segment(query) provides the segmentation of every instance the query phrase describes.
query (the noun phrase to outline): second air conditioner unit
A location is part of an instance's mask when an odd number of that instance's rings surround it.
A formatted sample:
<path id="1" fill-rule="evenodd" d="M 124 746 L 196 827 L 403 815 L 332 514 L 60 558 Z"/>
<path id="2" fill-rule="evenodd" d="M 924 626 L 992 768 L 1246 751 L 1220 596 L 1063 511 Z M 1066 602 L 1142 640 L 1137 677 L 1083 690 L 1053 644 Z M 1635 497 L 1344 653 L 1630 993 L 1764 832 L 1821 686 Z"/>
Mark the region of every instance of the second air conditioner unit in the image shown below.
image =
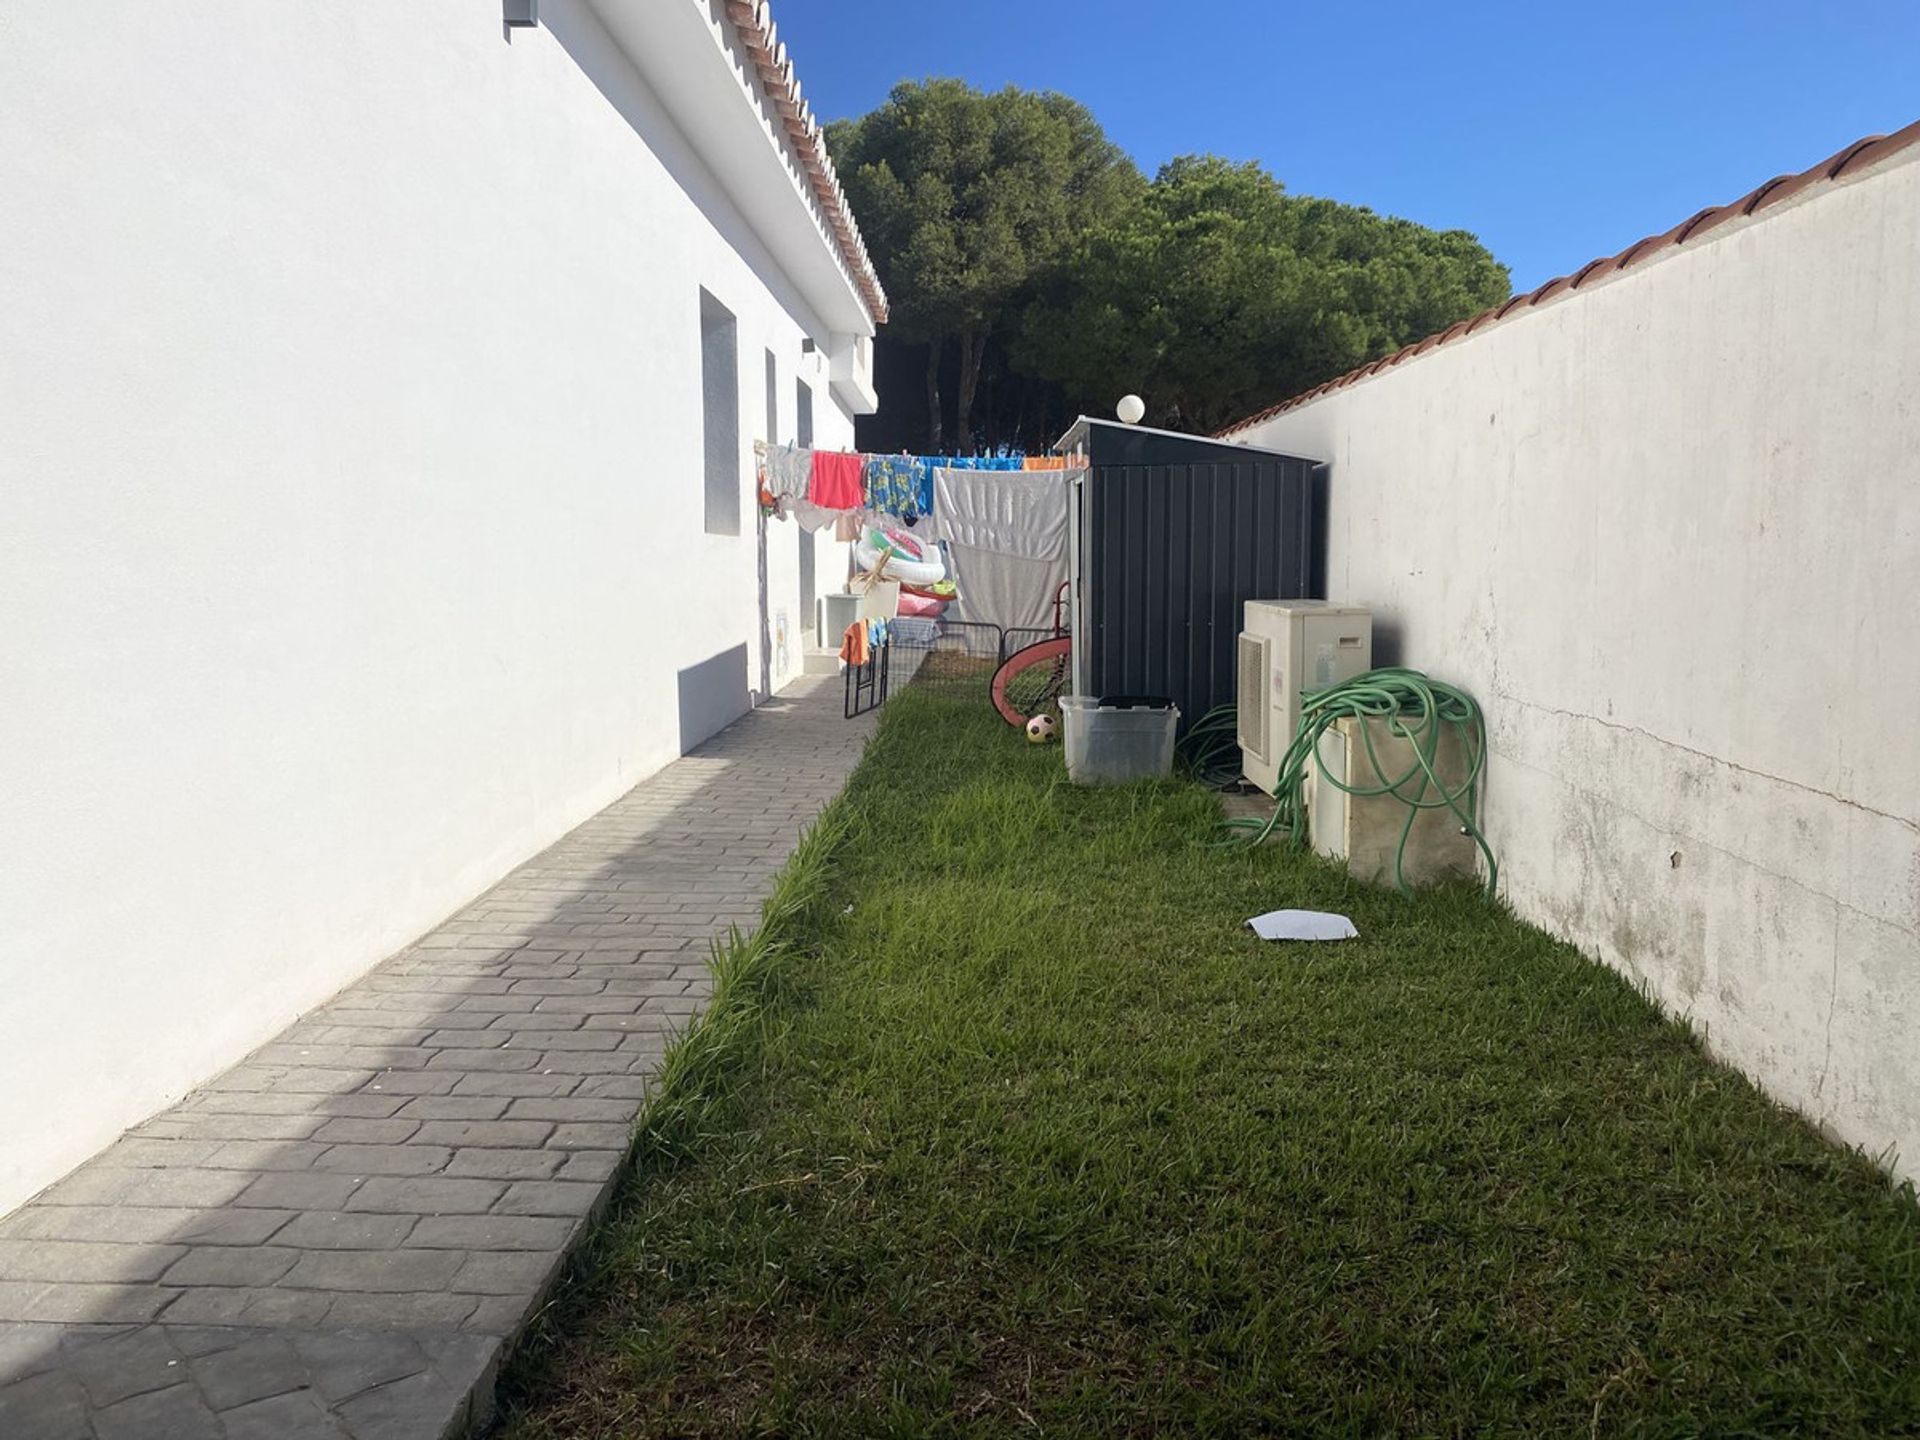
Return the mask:
<path id="1" fill-rule="evenodd" d="M 1277 788 L 1282 760 L 1298 728 L 1302 693 L 1331 686 L 1371 669 L 1371 610 L 1314 600 L 1247 600 L 1237 650 L 1237 728 L 1246 779 L 1271 795 Z"/>

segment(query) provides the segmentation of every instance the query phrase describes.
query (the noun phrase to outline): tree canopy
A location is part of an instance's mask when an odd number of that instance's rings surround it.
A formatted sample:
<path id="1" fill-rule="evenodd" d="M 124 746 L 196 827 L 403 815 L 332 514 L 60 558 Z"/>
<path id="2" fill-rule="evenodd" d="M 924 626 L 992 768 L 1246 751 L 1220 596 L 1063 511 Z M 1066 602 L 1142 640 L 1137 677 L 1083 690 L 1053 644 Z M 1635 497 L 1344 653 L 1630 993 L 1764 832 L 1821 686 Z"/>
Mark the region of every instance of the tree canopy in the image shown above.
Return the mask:
<path id="1" fill-rule="evenodd" d="M 829 128 L 829 143 L 893 305 L 895 321 L 883 332 L 880 359 L 892 402 L 866 430 L 875 447 L 972 445 L 978 404 L 984 398 L 986 439 L 1039 447 L 1074 413 L 1108 413 L 1119 394 L 1137 391 L 1148 401 L 1150 424 L 1203 431 L 1379 356 L 1507 298 L 1509 276 L 1472 234 L 1432 229 L 1326 199 L 1293 196 L 1261 166 L 1206 156 L 1176 158 L 1148 184 L 1085 108 L 1061 95 L 1007 90 L 985 95 L 954 79 L 899 85 L 879 110 Z M 911 363 L 908 351 L 919 353 L 927 387 L 924 418 L 892 392 Z M 954 427 L 945 427 L 942 378 L 954 373 Z"/>
<path id="2" fill-rule="evenodd" d="M 1138 170 L 1081 105 L 1062 95 L 1009 89 L 986 95 L 955 79 L 897 86 L 886 103 L 863 118 L 829 126 L 828 143 L 891 300 L 894 337 L 929 347 L 928 387 L 933 443 L 940 443 L 939 365 L 948 341 L 958 342 L 960 366 L 954 438 L 960 448 L 972 444 L 970 423 L 981 362 L 989 339 L 1017 318 L 1026 296 L 1089 227 L 1115 218 L 1132 207 L 1145 187 Z"/>

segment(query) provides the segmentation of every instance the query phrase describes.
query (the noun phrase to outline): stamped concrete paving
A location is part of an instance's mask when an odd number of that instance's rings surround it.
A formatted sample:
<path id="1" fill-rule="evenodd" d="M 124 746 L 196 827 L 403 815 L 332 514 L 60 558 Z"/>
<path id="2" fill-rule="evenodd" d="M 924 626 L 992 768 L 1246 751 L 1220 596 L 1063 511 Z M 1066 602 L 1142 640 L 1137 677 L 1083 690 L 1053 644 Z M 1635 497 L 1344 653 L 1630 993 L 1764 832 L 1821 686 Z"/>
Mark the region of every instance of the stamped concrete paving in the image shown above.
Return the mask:
<path id="1" fill-rule="evenodd" d="M 475 1430 L 490 1415 L 496 1363 L 554 1283 L 568 1251 L 608 1197 L 635 1115 L 670 1035 L 700 1009 L 708 993 L 707 942 L 732 923 L 747 929 L 803 826 L 838 792 L 870 730 L 871 717 L 843 721 L 839 678 L 812 675 L 607 808 L 425 937 L 178 1105 L 140 1127 L 0 1224 L 0 1435 L 4 1440 L 425 1439 Z"/>

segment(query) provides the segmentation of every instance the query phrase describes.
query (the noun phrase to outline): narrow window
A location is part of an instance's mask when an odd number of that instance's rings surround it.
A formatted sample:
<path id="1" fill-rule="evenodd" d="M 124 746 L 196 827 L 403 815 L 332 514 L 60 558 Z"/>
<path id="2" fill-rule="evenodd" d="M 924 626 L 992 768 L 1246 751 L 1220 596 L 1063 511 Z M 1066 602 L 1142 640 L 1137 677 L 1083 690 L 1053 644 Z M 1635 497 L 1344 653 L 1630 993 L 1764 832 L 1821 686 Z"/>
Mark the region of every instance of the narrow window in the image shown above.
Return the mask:
<path id="1" fill-rule="evenodd" d="M 798 550 L 798 611 L 803 627 L 810 637 L 816 628 L 817 579 L 816 572 L 816 536 L 804 526 L 794 525 Z"/>
<path id="2" fill-rule="evenodd" d="M 708 534 L 736 536 L 740 533 L 740 484 L 739 387 L 736 322 L 733 314 L 702 288 L 700 298 L 705 494 L 705 529 Z"/>
<path id="3" fill-rule="evenodd" d="M 815 617 L 817 589 L 815 535 L 802 526 L 795 525 L 799 567 L 799 613 L 804 627 L 811 631 L 816 627 Z M 812 392 L 804 380 L 796 379 L 796 445 L 807 449 L 813 444 L 812 414 Z"/>
<path id="4" fill-rule="evenodd" d="M 764 439 L 770 444 L 777 443 L 779 439 L 777 403 L 777 362 L 773 351 L 769 349 L 765 353 L 765 420 Z"/>

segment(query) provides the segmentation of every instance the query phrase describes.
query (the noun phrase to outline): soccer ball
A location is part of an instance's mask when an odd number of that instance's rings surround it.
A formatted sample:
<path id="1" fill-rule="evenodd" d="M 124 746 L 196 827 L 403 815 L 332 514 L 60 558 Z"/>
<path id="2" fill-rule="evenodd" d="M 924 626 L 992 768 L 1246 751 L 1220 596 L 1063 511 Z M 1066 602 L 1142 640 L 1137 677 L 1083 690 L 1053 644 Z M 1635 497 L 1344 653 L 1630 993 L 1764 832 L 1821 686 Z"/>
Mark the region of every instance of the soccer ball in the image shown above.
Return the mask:
<path id="1" fill-rule="evenodd" d="M 1030 718 L 1026 725 L 1026 735 L 1031 744 L 1047 744 L 1056 738 L 1057 726 L 1052 716 L 1048 714 L 1039 714 Z"/>

